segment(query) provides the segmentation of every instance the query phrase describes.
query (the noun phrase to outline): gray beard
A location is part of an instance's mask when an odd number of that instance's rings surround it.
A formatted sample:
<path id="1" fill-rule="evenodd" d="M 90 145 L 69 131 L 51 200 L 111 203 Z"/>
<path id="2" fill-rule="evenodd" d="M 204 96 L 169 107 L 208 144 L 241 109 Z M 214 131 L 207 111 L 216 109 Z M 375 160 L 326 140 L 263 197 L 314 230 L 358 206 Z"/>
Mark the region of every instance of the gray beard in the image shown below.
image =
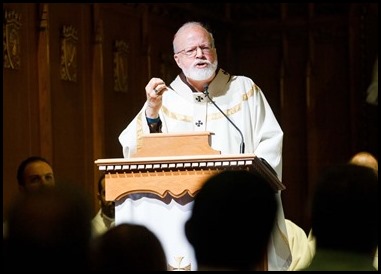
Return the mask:
<path id="1" fill-rule="evenodd" d="M 218 63 L 216 60 L 215 62 L 204 69 L 194 69 L 192 68 L 186 71 L 184 71 L 184 75 L 188 78 L 193 80 L 200 81 L 210 79 L 214 74 L 217 68 L 218 64 Z"/>

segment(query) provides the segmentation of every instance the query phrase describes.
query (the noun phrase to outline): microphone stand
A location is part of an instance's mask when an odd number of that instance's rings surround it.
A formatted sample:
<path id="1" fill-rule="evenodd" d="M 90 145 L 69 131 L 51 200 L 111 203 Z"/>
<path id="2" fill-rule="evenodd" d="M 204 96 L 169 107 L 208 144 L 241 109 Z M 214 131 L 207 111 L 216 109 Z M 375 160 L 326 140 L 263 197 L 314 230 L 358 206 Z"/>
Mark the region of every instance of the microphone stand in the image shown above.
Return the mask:
<path id="1" fill-rule="evenodd" d="M 208 86 L 206 85 L 203 92 L 207 97 L 213 104 L 224 116 L 235 128 L 239 133 L 241 137 L 240 152 L 240 154 L 244 154 L 245 150 L 245 146 L 244 139 L 243 135 L 241 131 L 234 123 L 219 107 L 211 98 L 209 95 L 208 88 Z"/>

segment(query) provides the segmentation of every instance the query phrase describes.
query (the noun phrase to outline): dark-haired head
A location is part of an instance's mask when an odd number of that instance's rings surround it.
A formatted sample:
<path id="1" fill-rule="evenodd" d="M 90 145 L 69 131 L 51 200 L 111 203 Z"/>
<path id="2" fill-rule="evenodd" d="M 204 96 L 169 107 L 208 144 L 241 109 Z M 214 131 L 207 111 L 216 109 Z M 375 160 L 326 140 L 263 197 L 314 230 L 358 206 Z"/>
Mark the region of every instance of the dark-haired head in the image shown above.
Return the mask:
<path id="1" fill-rule="evenodd" d="M 242 170 L 227 170 L 211 177 L 207 180 L 195 198 L 191 216 L 186 225 L 186 234 L 189 241 L 193 245 L 198 263 L 202 266 L 241 270 L 253 270 L 263 261 L 274 224 L 277 210 L 277 203 L 274 191 L 262 176 L 256 173 Z"/>
<path id="2" fill-rule="evenodd" d="M 54 173 L 51 164 L 44 158 L 40 156 L 31 156 L 22 161 L 19 166 L 17 170 L 17 180 L 19 187 L 20 191 L 28 191 L 40 188 L 42 186 L 54 186 L 55 182 Z"/>

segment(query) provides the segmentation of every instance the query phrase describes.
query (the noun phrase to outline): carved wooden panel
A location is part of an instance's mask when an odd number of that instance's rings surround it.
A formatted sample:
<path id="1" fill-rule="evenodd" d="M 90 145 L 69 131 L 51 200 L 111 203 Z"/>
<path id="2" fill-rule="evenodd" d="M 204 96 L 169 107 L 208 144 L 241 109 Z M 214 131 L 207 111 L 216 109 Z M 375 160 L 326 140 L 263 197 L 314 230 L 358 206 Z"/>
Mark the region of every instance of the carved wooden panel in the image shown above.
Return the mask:
<path id="1" fill-rule="evenodd" d="M 77 60 L 78 34 L 78 30 L 74 26 L 70 25 L 64 25 L 61 30 L 61 61 L 60 65 L 61 79 L 67 81 L 76 82 L 77 80 L 78 69 Z"/>
<path id="2" fill-rule="evenodd" d="M 114 43 L 114 53 L 113 51 L 114 57 L 114 65 L 113 69 L 114 73 L 114 90 L 118 92 L 127 92 L 128 88 L 129 76 L 128 72 L 129 68 L 128 44 L 125 41 L 121 40 L 116 40 Z"/>
<path id="3" fill-rule="evenodd" d="M 21 14 L 14 10 L 3 10 L 3 67 L 7 69 L 19 69 L 21 60 L 20 59 L 20 55 L 21 47 L 20 43 L 21 35 L 20 29 L 21 25 Z"/>

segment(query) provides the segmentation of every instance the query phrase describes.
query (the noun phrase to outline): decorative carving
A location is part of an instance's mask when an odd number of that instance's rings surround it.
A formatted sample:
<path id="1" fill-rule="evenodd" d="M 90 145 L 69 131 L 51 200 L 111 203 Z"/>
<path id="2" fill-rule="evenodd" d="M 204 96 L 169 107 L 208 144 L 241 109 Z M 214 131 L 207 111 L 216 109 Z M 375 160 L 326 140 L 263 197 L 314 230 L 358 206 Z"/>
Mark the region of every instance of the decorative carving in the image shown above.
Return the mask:
<path id="1" fill-rule="evenodd" d="M 185 258 L 182 256 L 178 256 L 174 258 L 177 264 L 177 266 L 173 266 L 169 264 L 168 265 L 168 270 L 171 271 L 191 271 L 191 264 L 185 265 L 187 266 L 182 266 L 182 260 Z"/>
<path id="2" fill-rule="evenodd" d="M 120 41 L 115 41 L 114 46 L 114 90 L 120 92 L 127 92 L 128 88 L 128 45 L 125 41 L 119 40 Z"/>
<path id="3" fill-rule="evenodd" d="M 61 43 L 61 79 L 66 81 L 77 82 L 77 49 L 78 39 L 77 30 L 72 26 L 63 26 L 61 34 L 62 38 Z"/>
<path id="4" fill-rule="evenodd" d="M 3 33 L 3 68 L 18 69 L 20 68 L 20 36 L 21 18 L 20 14 L 13 10 L 4 10 Z"/>

